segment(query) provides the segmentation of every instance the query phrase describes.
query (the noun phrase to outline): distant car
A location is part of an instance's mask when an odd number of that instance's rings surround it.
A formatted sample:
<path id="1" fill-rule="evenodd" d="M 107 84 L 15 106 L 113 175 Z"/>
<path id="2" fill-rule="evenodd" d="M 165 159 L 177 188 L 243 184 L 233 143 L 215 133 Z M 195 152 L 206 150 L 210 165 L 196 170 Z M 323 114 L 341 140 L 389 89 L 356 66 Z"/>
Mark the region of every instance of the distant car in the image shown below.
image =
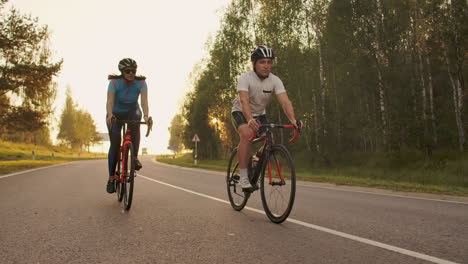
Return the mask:
<path id="1" fill-rule="evenodd" d="M 146 148 L 142 148 L 142 155 L 147 155 L 148 153 L 148 149 Z"/>

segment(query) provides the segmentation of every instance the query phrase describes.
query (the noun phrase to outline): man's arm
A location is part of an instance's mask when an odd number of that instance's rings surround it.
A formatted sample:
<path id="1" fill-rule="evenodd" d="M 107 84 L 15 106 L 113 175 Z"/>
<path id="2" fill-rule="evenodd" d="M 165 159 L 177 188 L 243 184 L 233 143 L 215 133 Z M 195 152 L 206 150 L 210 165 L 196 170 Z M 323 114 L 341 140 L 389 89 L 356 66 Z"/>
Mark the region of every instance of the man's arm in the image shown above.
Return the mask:
<path id="1" fill-rule="evenodd" d="M 291 102 L 288 97 L 286 92 L 284 92 L 276 95 L 279 102 L 284 112 L 290 121 L 293 125 L 296 125 L 296 120 L 293 107 Z"/>
<path id="2" fill-rule="evenodd" d="M 251 112 L 250 105 L 249 92 L 247 91 L 240 91 L 238 92 L 239 96 L 239 99 L 242 113 L 248 122 L 248 124 L 254 131 L 258 131 L 259 125 L 253 117 Z"/>
<path id="3" fill-rule="evenodd" d="M 240 103 L 241 109 L 241 110 L 243 114 L 247 121 L 249 121 L 254 118 L 253 117 L 251 113 L 250 105 L 249 100 L 249 92 L 247 91 L 238 91 Z"/>

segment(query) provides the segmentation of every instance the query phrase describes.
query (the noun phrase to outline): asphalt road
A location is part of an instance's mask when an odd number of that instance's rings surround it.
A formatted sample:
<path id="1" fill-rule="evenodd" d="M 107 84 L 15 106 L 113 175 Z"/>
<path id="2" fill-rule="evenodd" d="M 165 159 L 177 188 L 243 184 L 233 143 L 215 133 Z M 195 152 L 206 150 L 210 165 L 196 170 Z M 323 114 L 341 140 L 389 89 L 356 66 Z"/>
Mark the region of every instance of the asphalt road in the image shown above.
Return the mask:
<path id="1" fill-rule="evenodd" d="M 174 167 L 143 159 L 143 168 L 136 179 L 134 201 L 130 212 L 123 211 L 114 194 L 106 194 L 107 161 L 101 160 L 76 162 L 14 174 L 0 176 L 0 263 L 276 263 L 468 263 L 468 199 L 440 197 L 431 196 L 415 197 L 397 193 L 358 188 L 299 183 L 293 210 L 287 221 L 279 225 L 271 223 L 263 213 L 259 192 L 255 193 L 243 211 L 237 212 L 230 207 L 227 197 L 224 174 L 215 172 Z"/>

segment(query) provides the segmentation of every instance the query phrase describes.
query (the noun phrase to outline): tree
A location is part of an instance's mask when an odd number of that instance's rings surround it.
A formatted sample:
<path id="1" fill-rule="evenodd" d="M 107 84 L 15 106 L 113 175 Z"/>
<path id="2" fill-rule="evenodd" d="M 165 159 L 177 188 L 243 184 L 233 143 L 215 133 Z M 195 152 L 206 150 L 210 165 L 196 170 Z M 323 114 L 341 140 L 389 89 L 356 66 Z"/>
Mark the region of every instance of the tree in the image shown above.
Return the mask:
<path id="1" fill-rule="evenodd" d="M 75 147 L 77 143 L 75 137 L 76 123 L 76 109 L 77 107 L 73 100 L 71 96 L 71 88 L 67 87 L 65 104 L 64 108 L 60 117 L 59 126 L 59 132 L 57 138 L 65 142 L 70 147 Z"/>
<path id="2" fill-rule="evenodd" d="M 89 113 L 84 110 L 80 110 L 73 101 L 70 87 L 67 87 L 66 99 L 64 108 L 60 118 L 59 127 L 59 133 L 57 137 L 73 149 L 78 149 L 83 150 L 83 147 L 88 147 L 88 152 L 91 144 L 96 142 L 99 140 L 98 135 L 94 121 Z"/>
<path id="3" fill-rule="evenodd" d="M 171 126 L 168 129 L 170 134 L 170 138 L 168 144 L 169 146 L 173 147 L 177 147 L 177 149 L 173 152 L 177 153 L 181 151 L 184 147 L 183 142 L 183 138 L 184 120 L 182 115 L 180 114 L 176 114 L 173 118 L 171 122 Z"/>
<path id="4" fill-rule="evenodd" d="M 4 4 L 8 1 L 2 0 L 0 4 L 0 110 L 1 114 L 0 121 L 7 125 L 0 130 L 0 135 L 27 132 L 31 135 L 47 126 L 48 120 L 53 111 L 52 107 L 56 93 L 56 86 L 53 81 L 53 76 L 57 75 L 61 68 L 62 61 L 52 62 L 48 41 L 49 35 L 47 26 L 39 26 L 37 18 L 20 14 L 15 8 L 8 12 L 4 12 Z"/>
<path id="5" fill-rule="evenodd" d="M 213 43 L 210 48 L 209 59 L 202 71 L 197 71 L 193 81 L 194 90 L 187 95 L 181 112 L 185 120 L 184 133 L 184 146 L 191 149 L 195 145 L 191 141 L 194 134 L 198 134 L 203 140 L 203 144 L 198 145 L 198 155 L 203 158 L 212 158 L 227 154 L 233 146 L 236 133 L 230 122 L 230 107 L 232 100 L 236 95 L 237 77 L 248 68 L 249 53 L 253 45 L 253 31 L 254 24 L 250 19 L 252 11 L 252 2 L 248 0 L 232 1 L 223 19 L 224 22 Z M 219 120 L 219 125 L 214 126 L 212 120 Z"/>
<path id="6" fill-rule="evenodd" d="M 184 120 L 184 141 L 189 147 L 194 133 L 201 135 L 204 143 L 199 152 L 202 157 L 219 157 L 235 145 L 237 137 L 230 118 L 231 101 L 236 95 L 237 76 L 251 68 L 248 61 L 248 51 L 258 44 L 267 44 L 275 50 L 276 57 L 272 72 L 281 78 L 294 105 L 297 118 L 304 120 L 306 126 L 299 141 L 292 146 L 306 153 L 312 159 L 319 157 L 324 160 L 350 157 L 355 153 L 364 154 L 380 152 L 396 158 L 403 151 L 420 151 L 429 155 L 434 150 L 446 150 L 467 151 L 468 92 L 466 88 L 466 58 L 467 2 L 463 0 L 420 0 L 398 1 L 384 0 L 368 1 L 346 0 L 234 0 L 228 7 L 219 30 L 202 67 L 198 68 L 192 91 L 187 96 L 181 112 Z M 266 110 L 271 122 L 287 122 L 278 104 L 271 103 Z M 276 141 L 284 140 L 281 134 Z"/>

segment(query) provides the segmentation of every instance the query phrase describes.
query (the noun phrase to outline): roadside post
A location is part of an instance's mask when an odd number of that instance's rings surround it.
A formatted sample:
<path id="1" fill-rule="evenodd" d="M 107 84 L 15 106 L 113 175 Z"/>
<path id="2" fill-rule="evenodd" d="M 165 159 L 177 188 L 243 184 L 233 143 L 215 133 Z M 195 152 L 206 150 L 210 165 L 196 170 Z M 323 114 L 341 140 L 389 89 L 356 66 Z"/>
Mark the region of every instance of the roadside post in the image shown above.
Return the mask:
<path id="1" fill-rule="evenodd" d="M 194 160 L 194 164 L 197 165 L 197 143 L 200 142 L 200 139 L 196 133 L 191 141 L 195 143 L 195 149 Z"/>

